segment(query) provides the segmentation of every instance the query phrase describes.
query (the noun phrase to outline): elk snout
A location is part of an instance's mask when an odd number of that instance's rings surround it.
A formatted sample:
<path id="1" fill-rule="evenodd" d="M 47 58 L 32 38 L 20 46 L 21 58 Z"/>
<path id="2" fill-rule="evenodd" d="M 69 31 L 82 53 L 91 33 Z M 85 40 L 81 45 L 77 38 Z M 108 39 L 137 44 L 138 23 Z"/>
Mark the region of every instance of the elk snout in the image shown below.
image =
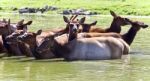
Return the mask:
<path id="1" fill-rule="evenodd" d="M 147 28 L 148 26 L 149 25 L 144 25 L 143 28 Z"/>

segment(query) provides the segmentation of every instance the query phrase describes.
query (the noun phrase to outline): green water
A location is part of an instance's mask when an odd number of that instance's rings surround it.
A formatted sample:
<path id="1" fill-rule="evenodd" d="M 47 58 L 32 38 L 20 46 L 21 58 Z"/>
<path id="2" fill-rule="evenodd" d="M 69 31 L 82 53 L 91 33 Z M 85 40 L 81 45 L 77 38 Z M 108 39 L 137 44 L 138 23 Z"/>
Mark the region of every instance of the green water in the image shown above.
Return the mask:
<path id="1" fill-rule="evenodd" d="M 126 57 L 125 59 L 111 60 L 88 61 L 80 61 L 68 62 L 62 60 L 64 59 L 58 59 L 38 60 L 34 60 L 34 58 L 18 57 L 6 57 L 0 58 L 0 81 L 149 81 L 150 79 L 150 43 L 150 35 L 150 29 L 148 28 L 146 29 L 141 29 L 138 33 L 136 37 L 134 42 L 131 47 L 131 54 Z M 35 31 L 39 29 L 47 30 L 49 29 L 62 27 L 66 26 L 63 20 L 61 15 L 39 15 L 41 14 L 36 15 L 32 15 L 4 14 L 0 14 L 0 18 L 10 18 L 12 22 L 16 22 L 21 19 L 25 19 L 25 21 L 32 20 L 33 20 L 33 24 L 30 26 L 29 30 L 31 31 Z M 108 17 L 100 16 L 87 16 L 87 21 L 85 22 L 91 22 L 95 20 L 98 20 L 98 25 L 103 27 L 104 26 L 109 26 L 112 20 L 112 17 L 106 16 Z M 150 25 L 150 18 L 131 18 L 134 20 L 138 20 L 143 21 L 148 24 Z M 127 31 L 130 26 L 128 26 L 123 28 L 123 32 Z"/>

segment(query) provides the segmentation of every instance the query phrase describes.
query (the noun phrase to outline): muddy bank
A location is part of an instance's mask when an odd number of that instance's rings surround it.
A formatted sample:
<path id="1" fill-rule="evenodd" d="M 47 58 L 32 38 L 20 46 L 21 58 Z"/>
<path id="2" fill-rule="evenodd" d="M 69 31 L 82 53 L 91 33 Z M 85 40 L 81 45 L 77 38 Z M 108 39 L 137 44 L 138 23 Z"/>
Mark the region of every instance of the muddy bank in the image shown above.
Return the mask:
<path id="1" fill-rule="evenodd" d="M 19 14 L 28 13 L 43 13 L 51 11 L 51 12 L 55 11 L 59 14 L 69 15 L 72 14 L 85 15 L 97 15 L 98 13 L 97 12 L 93 12 L 89 10 L 81 8 L 75 9 L 62 9 L 58 7 L 54 6 L 47 6 L 46 4 L 46 6 L 39 8 L 41 7 L 34 8 L 30 7 L 26 7 L 18 9 L 17 8 L 13 8 L 13 11 L 17 11 Z"/>

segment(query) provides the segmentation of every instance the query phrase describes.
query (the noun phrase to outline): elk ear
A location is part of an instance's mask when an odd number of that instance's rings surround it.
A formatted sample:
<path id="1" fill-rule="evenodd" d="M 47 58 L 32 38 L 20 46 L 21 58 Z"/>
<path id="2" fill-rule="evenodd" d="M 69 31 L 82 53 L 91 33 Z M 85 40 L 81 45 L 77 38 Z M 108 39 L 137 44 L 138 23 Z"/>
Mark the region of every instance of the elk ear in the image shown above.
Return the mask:
<path id="1" fill-rule="evenodd" d="M 129 22 L 131 25 L 133 22 L 133 21 L 127 18 L 125 18 L 125 21 Z"/>
<path id="2" fill-rule="evenodd" d="M 83 24 L 85 21 L 85 17 L 84 17 L 79 20 L 79 24 Z"/>
<path id="3" fill-rule="evenodd" d="M 25 33 L 25 31 L 21 31 L 20 33 L 21 35 Z"/>
<path id="4" fill-rule="evenodd" d="M 67 23 L 71 22 L 70 21 L 66 16 L 63 16 L 64 21 Z"/>
<path id="5" fill-rule="evenodd" d="M 117 16 L 115 12 L 110 10 L 110 13 L 115 19 Z"/>
<path id="6" fill-rule="evenodd" d="M 89 25 L 93 26 L 97 24 L 97 21 L 95 21 Z"/>
<path id="7" fill-rule="evenodd" d="M 7 25 L 6 23 L 9 33 L 11 32 L 10 21 L 10 19 L 8 19 Z"/>
<path id="8" fill-rule="evenodd" d="M 40 35 L 42 32 L 41 28 L 40 30 L 37 31 L 36 35 Z"/>
<path id="9" fill-rule="evenodd" d="M 7 22 L 5 18 L 3 18 L 3 22 L 6 23 Z"/>
<path id="10" fill-rule="evenodd" d="M 10 25 L 10 20 L 9 18 L 7 24 Z"/>
<path id="11" fill-rule="evenodd" d="M 5 27 L 6 26 L 10 28 L 10 19 L 7 19 L 9 20 L 5 23 Z"/>
<path id="12" fill-rule="evenodd" d="M 22 25 L 24 21 L 24 19 L 21 20 L 16 24 L 21 25 Z"/>
<path id="13" fill-rule="evenodd" d="M 5 27 L 6 26 L 10 28 L 10 20 L 9 18 L 7 23 L 5 23 Z"/>
<path id="14" fill-rule="evenodd" d="M 29 21 L 25 24 L 23 25 L 31 25 L 32 23 L 32 21 Z"/>

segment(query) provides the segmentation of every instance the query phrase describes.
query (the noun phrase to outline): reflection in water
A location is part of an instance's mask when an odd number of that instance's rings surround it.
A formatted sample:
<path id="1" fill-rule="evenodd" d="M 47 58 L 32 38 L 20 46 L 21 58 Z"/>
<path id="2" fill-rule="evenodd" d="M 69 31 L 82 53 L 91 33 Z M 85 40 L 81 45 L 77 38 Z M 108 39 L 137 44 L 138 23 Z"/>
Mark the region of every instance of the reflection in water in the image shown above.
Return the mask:
<path id="1" fill-rule="evenodd" d="M 28 59 L 29 58 L 25 58 L 14 60 L 6 60 L 10 58 L 8 58 L 0 61 L 0 79 L 3 81 L 10 81 L 8 80 L 17 81 L 50 81 L 48 80 L 57 81 L 86 81 L 92 81 L 90 80 L 97 81 L 138 81 L 142 80 L 144 81 L 148 81 L 149 77 L 149 75 L 148 75 L 150 70 L 149 65 L 150 65 L 148 56 L 140 55 L 142 56 L 131 55 L 131 60 L 130 58 L 129 60 L 130 56 L 125 59 L 117 60 L 112 60 L 90 61 L 84 61 L 68 62 L 62 61 L 62 60 L 54 62 L 53 60 L 53 62 L 50 60 L 45 60 L 35 61 L 35 60 L 23 62 L 22 60 L 24 59 Z M 128 58 L 128 62 L 127 60 Z"/>
<path id="2" fill-rule="evenodd" d="M 4 69 L 4 64 L 5 62 L 4 61 L 0 61 L 0 79 L 4 77 L 3 76 L 4 72 L 3 73 Z"/>
<path id="3" fill-rule="evenodd" d="M 30 76 L 31 68 L 31 63 L 29 63 L 24 67 L 25 75 L 25 81 L 30 81 L 30 80 L 31 76 L 30 78 L 31 74 Z"/>
<path id="4" fill-rule="evenodd" d="M 139 32 L 134 42 L 131 47 L 132 49 L 131 54 L 128 56 L 118 60 L 110 60 L 90 61 L 84 61 L 66 62 L 61 59 L 53 60 L 54 59 L 45 60 L 41 60 L 37 61 L 32 58 L 20 57 L 7 57 L 0 59 L 0 81 L 149 81 L 150 79 L 150 74 L 149 76 L 150 70 L 150 61 L 149 63 L 150 57 L 149 52 L 150 48 L 149 41 L 150 37 L 148 35 L 150 34 L 149 29 L 147 29 Z M 22 15 L 14 14 L 16 15 L 10 14 L 2 14 L 4 15 L 0 15 L 0 18 L 10 18 L 12 23 L 13 22 L 17 22 L 21 19 L 29 20 L 33 20 L 33 24 L 29 27 L 30 31 L 35 31 L 39 29 L 47 30 L 50 29 L 54 28 L 65 27 L 65 24 L 61 15 L 50 16 L 42 15 Z M 86 22 L 90 22 L 96 20 L 98 20 L 98 25 L 102 26 L 101 27 L 105 26 L 109 26 L 111 21 L 112 21 L 112 18 L 108 17 L 94 16 L 88 16 Z M 150 22 L 150 19 L 146 18 L 147 19 L 138 19 L 146 23 Z M 123 29 L 127 30 L 129 28 L 125 27 Z M 144 35 L 144 40 L 143 38 Z"/>

